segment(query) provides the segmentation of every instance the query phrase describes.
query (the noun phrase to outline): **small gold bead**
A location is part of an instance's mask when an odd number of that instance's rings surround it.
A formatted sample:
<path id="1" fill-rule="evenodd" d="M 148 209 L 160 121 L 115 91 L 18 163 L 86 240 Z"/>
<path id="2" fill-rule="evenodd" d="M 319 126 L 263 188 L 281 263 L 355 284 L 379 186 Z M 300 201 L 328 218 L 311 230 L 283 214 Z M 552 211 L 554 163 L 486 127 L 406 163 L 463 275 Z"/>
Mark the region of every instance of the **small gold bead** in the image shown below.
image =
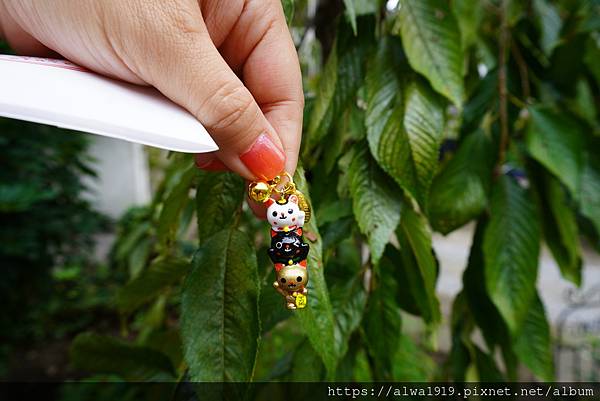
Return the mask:
<path id="1" fill-rule="evenodd" d="M 271 194 L 271 187 L 265 182 L 260 181 L 258 182 L 254 182 L 250 183 L 249 188 L 249 197 L 253 200 L 261 203 L 266 202 L 269 198 Z"/>

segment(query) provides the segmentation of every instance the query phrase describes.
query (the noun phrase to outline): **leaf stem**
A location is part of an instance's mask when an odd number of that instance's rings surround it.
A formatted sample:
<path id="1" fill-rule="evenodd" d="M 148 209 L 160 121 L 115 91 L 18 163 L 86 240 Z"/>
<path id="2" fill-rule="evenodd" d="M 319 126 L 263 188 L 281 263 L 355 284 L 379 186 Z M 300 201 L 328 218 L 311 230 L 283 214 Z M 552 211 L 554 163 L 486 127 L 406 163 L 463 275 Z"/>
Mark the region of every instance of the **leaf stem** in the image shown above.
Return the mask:
<path id="1" fill-rule="evenodd" d="M 504 163 L 506 156 L 506 150 L 508 146 L 509 136 L 507 90 L 507 55 L 510 39 L 510 35 L 508 23 L 508 4 L 509 0 L 502 0 L 502 7 L 500 16 L 501 20 L 499 51 L 499 73 L 498 77 L 499 99 L 500 138 L 498 163 L 496 169 L 496 173 L 500 172 L 501 167 Z"/>

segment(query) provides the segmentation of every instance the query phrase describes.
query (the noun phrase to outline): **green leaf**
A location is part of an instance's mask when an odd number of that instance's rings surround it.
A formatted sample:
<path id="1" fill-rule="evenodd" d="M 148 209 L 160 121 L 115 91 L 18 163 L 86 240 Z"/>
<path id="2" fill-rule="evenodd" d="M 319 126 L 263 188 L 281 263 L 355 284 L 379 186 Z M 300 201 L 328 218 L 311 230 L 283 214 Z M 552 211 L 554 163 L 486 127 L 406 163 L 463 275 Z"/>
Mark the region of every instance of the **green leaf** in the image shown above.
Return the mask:
<path id="1" fill-rule="evenodd" d="M 435 291 L 435 287 L 437 278 L 437 263 L 432 249 L 431 234 L 426 219 L 411 209 L 405 208 L 397 232 L 398 239 L 405 267 L 413 264 L 417 267 L 418 277 L 418 281 L 422 281 L 422 286 L 424 293 L 417 299 L 424 318 L 430 324 L 435 325 L 439 323 L 441 319 L 439 304 Z"/>
<path id="2" fill-rule="evenodd" d="M 336 326 L 335 327 L 335 335 L 337 347 L 336 352 L 339 357 L 343 357 L 348 352 L 348 342 L 352 334 L 358 327 L 362 320 L 367 301 L 367 291 L 364 285 L 364 275 L 360 272 L 346 282 L 340 285 L 332 287 L 331 295 L 331 299 Z"/>
<path id="3" fill-rule="evenodd" d="M 461 41 L 464 50 L 475 44 L 478 38 L 478 32 L 484 13 L 483 3 L 479 0 L 455 0 L 451 2 L 452 8 L 460 29 L 461 35 Z"/>
<path id="4" fill-rule="evenodd" d="M 584 148 L 584 142 L 579 124 L 567 115 L 545 107 L 530 107 L 531 120 L 528 128 L 526 140 L 527 148 L 531 156 L 562 181 L 570 191 L 571 195 L 578 197 L 580 186 L 582 163 L 582 156 Z"/>
<path id="5" fill-rule="evenodd" d="M 533 6 L 537 16 L 537 24 L 541 33 L 540 39 L 541 47 L 546 56 L 550 57 L 554 49 L 559 43 L 562 26 L 562 20 L 556 7 L 547 0 L 533 0 Z"/>
<path id="6" fill-rule="evenodd" d="M 559 266 L 562 276 L 577 285 L 581 284 L 581 271 L 582 267 L 581 248 L 577 223 L 577 217 L 575 212 L 569 204 L 569 200 L 565 190 L 555 178 L 550 176 L 545 176 L 543 179 L 543 193 L 541 194 L 543 209 L 542 225 L 545 241 Z"/>
<path id="7" fill-rule="evenodd" d="M 585 49 L 584 58 L 584 62 L 587 67 L 593 76 L 597 84 L 600 84 L 600 65 L 597 61 L 600 57 L 600 36 L 592 36 L 587 39 Z"/>
<path id="8" fill-rule="evenodd" d="M 117 294 L 116 301 L 116 305 L 121 313 L 130 313 L 149 301 L 154 299 L 166 289 L 181 279 L 190 269 L 190 262 L 184 258 L 172 256 L 158 257 L 152 264 L 137 277 L 121 288 Z"/>
<path id="9" fill-rule="evenodd" d="M 167 246 L 175 241 L 177 232 L 179 227 L 179 218 L 186 205 L 190 200 L 190 190 L 197 175 L 197 168 L 192 165 L 185 170 L 181 178 L 172 189 L 164 201 L 162 209 L 159 218 L 157 228 L 157 235 L 160 242 L 165 246 Z"/>
<path id="10" fill-rule="evenodd" d="M 241 212 L 245 191 L 245 186 L 244 181 L 241 177 L 234 173 L 227 172 L 223 173 L 205 172 L 200 172 L 197 186 L 196 199 L 196 205 L 198 225 L 198 237 L 201 244 L 214 234 L 222 229 L 235 226 L 239 218 Z"/>
<path id="11" fill-rule="evenodd" d="M 383 172 L 378 167 L 375 162 L 370 156 L 365 146 L 358 146 L 354 154 L 349 170 L 350 190 L 353 201 L 353 210 L 360 230 L 367 238 L 373 263 L 377 264 L 383 253 L 384 249 L 400 220 L 402 201 L 401 195 Z"/>
<path id="12" fill-rule="evenodd" d="M 19 184 L 14 182 L 9 185 L 4 184 L 0 184 L 0 212 L 5 213 L 12 213 L 25 211 L 33 206 L 35 203 L 54 198 L 58 195 L 56 189 L 47 189 L 39 188 L 32 183 L 27 183 Z"/>
<path id="13" fill-rule="evenodd" d="M 307 129 L 307 141 L 304 151 L 304 157 L 308 160 L 312 160 L 314 156 L 313 152 L 316 146 L 320 144 L 329 132 L 334 122 L 353 100 L 358 89 L 362 83 L 364 75 L 364 65 L 371 42 L 373 28 L 371 18 L 364 21 L 361 28 L 365 33 L 356 38 L 346 24 L 341 23 L 338 30 L 338 35 L 323 71 L 318 88 L 319 91 L 312 111 Z"/>
<path id="14" fill-rule="evenodd" d="M 308 304 L 306 308 L 296 311 L 296 315 L 304 332 L 307 336 L 313 348 L 321 358 L 326 368 L 328 377 L 334 377 L 338 358 L 335 336 L 335 323 L 333 311 L 325 278 L 322 257 L 322 243 L 314 215 L 304 227 L 305 238 L 313 236 L 317 239 L 310 242 L 310 250 L 307 262 L 307 267 L 309 272 L 308 295 Z M 307 184 L 304 175 L 304 169 L 300 167 L 296 172 L 294 180 L 298 188 L 305 196 L 310 204 L 310 197 Z"/>
<path id="15" fill-rule="evenodd" d="M 535 374 L 538 379 L 545 381 L 550 381 L 554 380 L 554 368 L 552 347 L 550 331 L 550 327 L 546 317 L 543 303 L 536 293 L 528 309 L 522 329 L 515 335 L 514 342 L 515 352 L 523 363 Z"/>
<path id="16" fill-rule="evenodd" d="M 357 22 L 357 16 L 368 14 L 376 13 L 379 5 L 379 1 L 375 0 L 344 0 L 346 15 L 349 21 L 353 31 L 354 35 L 358 35 Z"/>
<path id="17" fill-rule="evenodd" d="M 501 382 L 505 380 L 504 377 L 496 365 L 496 363 L 492 355 L 487 354 L 476 346 L 473 346 L 475 357 L 475 364 L 477 368 L 479 380 L 483 382 Z"/>
<path id="18" fill-rule="evenodd" d="M 391 351 L 393 354 L 394 363 L 393 368 L 393 381 L 399 381 L 426 382 L 431 380 L 431 378 L 434 373 L 436 366 L 432 358 L 423 351 L 409 336 L 403 334 L 398 337 L 399 345 L 395 351 Z"/>
<path id="19" fill-rule="evenodd" d="M 463 65 L 464 61 L 459 26 L 446 0 L 402 0 L 401 5 L 393 31 L 401 35 L 404 48 L 409 62 L 412 68 L 426 77 L 433 88 L 453 102 L 457 107 L 461 108 L 464 98 L 463 75 Z"/>
<path id="20" fill-rule="evenodd" d="M 281 0 L 282 5 L 286 19 L 288 26 L 291 26 L 293 20 L 295 8 L 295 0 Z"/>
<path id="21" fill-rule="evenodd" d="M 417 81 L 405 87 L 405 97 L 406 107 L 404 115 L 404 123 L 411 155 L 412 162 L 416 176 L 418 193 L 423 205 L 428 196 L 431 183 L 437 168 L 440 147 L 445 123 L 444 112 L 444 106 L 437 96 L 426 86 Z"/>
<path id="22" fill-rule="evenodd" d="M 483 239 L 487 226 L 487 220 L 483 218 L 478 221 L 473 238 L 467 266 L 463 275 L 463 290 L 467 300 L 467 307 L 475 322 L 480 329 L 486 342 L 488 349 L 494 350 L 496 346 L 500 346 L 507 372 L 507 376 L 511 378 L 515 376 L 516 366 L 516 360 L 513 354 L 510 332 L 498 309 L 491 300 L 486 288 L 485 264 L 483 250 Z"/>
<path id="23" fill-rule="evenodd" d="M 367 346 L 376 368 L 379 372 L 379 376 L 387 380 L 391 380 L 392 364 L 392 350 L 396 350 L 399 345 L 399 337 L 401 333 L 402 322 L 400 309 L 395 301 L 396 294 L 398 290 L 398 286 L 393 276 L 393 266 L 387 266 L 382 263 L 379 270 L 380 274 L 377 280 L 378 285 L 370 295 L 363 325 Z"/>
<path id="24" fill-rule="evenodd" d="M 501 176 L 494 187 L 491 200 L 490 221 L 485 231 L 483 244 L 485 264 L 485 284 L 491 299 L 497 307 L 513 334 L 517 332 L 522 325 L 535 293 L 540 243 L 540 236 L 539 219 L 532 200 L 528 192 L 519 186 L 515 180 L 507 176 Z"/>
<path id="25" fill-rule="evenodd" d="M 165 355 L 150 348 L 131 344 L 113 338 L 90 333 L 83 333 L 76 337 L 71 347 L 70 354 L 72 363 L 79 369 L 94 373 L 102 373 L 115 374 L 127 380 L 136 381 L 175 381 L 174 371 L 169 358 Z"/>
<path id="26" fill-rule="evenodd" d="M 452 159 L 447 163 L 442 171 L 435 178 L 431 188 L 429 204 L 429 213 L 432 227 L 436 230 L 446 234 L 460 227 L 481 214 L 487 205 L 487 193 L 489 189 L 492 175 L 494 158 L 491 140 L 482 130 L 478 130 L 467 136 Z"/>
<path id="27" fill-rule="evenodd" d="M 193 267 L 184 284 L 181 302 L 181 328 L 185 360 L 189 367 L 191 381 L 235 381 L 246 382 L 252 379 L 260 332 L 258 312 L 258 298 L 259 284 L 256 258 L 253 245 L 247 235 L 236 230 L 226 229 L 215 234 L 201 246 L 193 260 Z"/>
<path id="28" fill-rule="evenodd" d="M 581 180 L 581 188 L 580 205 L 581 213 L 589 219 L 594 225 L 598 233 L 600 233 L 600 161 L 597 154 L 597 145 L 591 144 L 595 147 L 588 147 L 588 150 L 584 154 L 583 168 Z"/>

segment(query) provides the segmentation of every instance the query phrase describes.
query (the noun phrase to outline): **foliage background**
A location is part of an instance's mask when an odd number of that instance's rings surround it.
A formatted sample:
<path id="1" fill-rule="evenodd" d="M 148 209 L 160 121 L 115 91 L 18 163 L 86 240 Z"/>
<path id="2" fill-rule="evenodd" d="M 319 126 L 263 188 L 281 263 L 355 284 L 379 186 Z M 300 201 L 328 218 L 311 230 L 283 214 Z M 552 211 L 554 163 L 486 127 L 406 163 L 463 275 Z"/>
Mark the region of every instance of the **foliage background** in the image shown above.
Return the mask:
<path id="1" fill-rule="evenodd" d="M 172 154 L 151 206 L 131 211 L 122 221 L 110 265 L 113 270 L 128 273 L 128 282 L 119 288 L 110 304 L 121 318 L 117 336 L 112 329 L 79 334 L 70 348 L 73 366 L 97 376 L 141 380 L 252 381 L 279 380 L 309 381 L 432 380 L 516 380 L 521 366 L 543 381 L 554 378 L 552 335 L 536 286 L 540 246 L 547 245 L 566 280 L 581 285 L 582 241 L 600 250 L 600 174 L 598 108 L 600 37 L 600 3 L 595 0 L 476 1 L 472 0 L 402 0 L 398 3 L 361 0 L 324 0 L 316 2 L 284 0 L 283 5 L 301 57 L 307 103 L 302 158 L 295 180 L 310 198 L 315 213 L 304 235 L 311 240 L 309 309 L 289 313 L 271 286 L 274 275 L 266 254 L 267 225 L 253 217 L 244 203 L 244 182 L 231 174 L 198 172 L 188 155 Z M 461 291 L 454 301 L 449 322 L 442 319 L 435 289 L 439 265 L 431 245 L 432 230 L 447 234 L 469 223 L 477 225 Z M 449 353 L 438 353 L 436 336 L 442 324 L 449 325 L 453 343 Z M 422 320 L 423 335 L 415 340 L 402 327 L 409 314 Z"/>

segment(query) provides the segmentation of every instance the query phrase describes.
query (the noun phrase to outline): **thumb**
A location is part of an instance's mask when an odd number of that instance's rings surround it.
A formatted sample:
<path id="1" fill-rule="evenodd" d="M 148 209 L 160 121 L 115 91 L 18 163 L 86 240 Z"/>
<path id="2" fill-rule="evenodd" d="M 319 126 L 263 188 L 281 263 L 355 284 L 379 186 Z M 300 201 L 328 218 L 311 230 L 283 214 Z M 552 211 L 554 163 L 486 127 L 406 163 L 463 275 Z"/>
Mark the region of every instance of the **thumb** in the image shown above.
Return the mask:
<path id="1" fill-rule="evenodd" d="M 174 18 L 170 28 L 173 32 L 169 36 L 162 32 L 158 35 L 150 35 L 152 39 L 148 41 L 149 49 L 141 49 L 139 55 L 146 60 L 134 62 L 135 66 L 145 66 L 137 71 L 140 77 L 193 114 L 207 129 L 220 148 L 216 155 L 227 167 L 247 179 L 253 180 L 257 178 L 270 179 L 281 173 L 284 168 L 285 158 L 282 144 L 276 132 L 264 115 L 250 92 L 223 59 L 214 45 L 205 26 L 199 9 L 193 10 L 198 16 L 190 19 L 189 11 L 182 27 L 181 18 Z M 148 60 L 153 55 L 160 60 Z"/>

